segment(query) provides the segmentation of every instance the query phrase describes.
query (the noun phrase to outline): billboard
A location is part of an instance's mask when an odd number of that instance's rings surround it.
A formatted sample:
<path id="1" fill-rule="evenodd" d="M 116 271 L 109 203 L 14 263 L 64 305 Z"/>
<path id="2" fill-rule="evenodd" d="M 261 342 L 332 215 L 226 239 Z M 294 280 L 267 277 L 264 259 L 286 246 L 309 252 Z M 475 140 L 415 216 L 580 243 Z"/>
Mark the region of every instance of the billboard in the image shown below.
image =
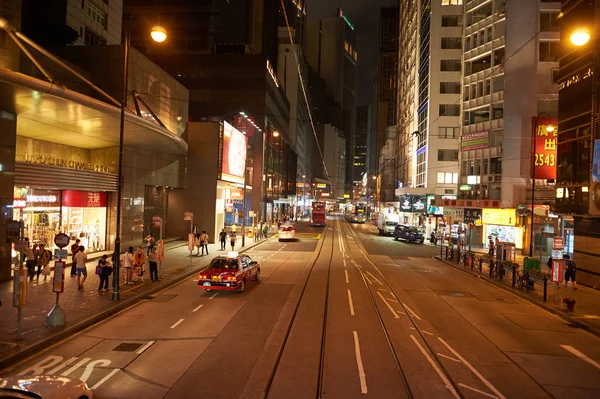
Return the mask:
<path id="1" fill-rule="evenodd" d="M 600 182 L 600 140 L 596 139 L 595 141 L 594 139 L 593 156 L 592 177 L 592 181 L 596 183 Z"/>
<path id="2" fill-rule="evenodd" d="M 461 151 L 467 151 L 479 149 L 484 149 L 489 147 L 489 135 L 490 131 L 488 129 L 487 131 L 477 132 L 467 134 L 463 134 L 461 138 Z"/>
<path id="3" fill-rule="evenodd" d="M 556 128 L 551 132 L 546 131 L 549 125 L 556 127 L 557 121 L 554 117 L 550 120 L 550 124 L 541 124 L 541 118 L 536 122 L 537 117 L 534 117 L 532 122 L 533 128 L 533 134 L 535 138 L 535 152 L 532 154 L 533 158 L 536 179 L 556 179 L 557 155 L 557 132 Z"/>
<path id="4" fill-rule="evenodd" d="M 245 166 L 248 140 L 246 136 L 227 122 L 223 122 L 222 152 L 221 175 L 221 180 L 230 182 L 244 184 Z"/>

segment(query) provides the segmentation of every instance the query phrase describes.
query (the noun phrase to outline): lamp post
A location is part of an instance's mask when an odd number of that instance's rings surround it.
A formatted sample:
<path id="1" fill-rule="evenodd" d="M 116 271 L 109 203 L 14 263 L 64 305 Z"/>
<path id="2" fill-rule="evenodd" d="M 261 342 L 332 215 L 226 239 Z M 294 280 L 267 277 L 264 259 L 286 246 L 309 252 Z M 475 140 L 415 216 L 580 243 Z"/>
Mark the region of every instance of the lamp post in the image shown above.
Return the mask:
<path id="1" fill-rule="evenodd" d="M 302 219 L 304 219 L 306 214 L 306 175 L 302 175 L 303 179 L 303 196 L 302 215 Z"/>
<path id="2" fill-rule="evenodd" d="M 532 145 L 533 149 L 531 166 L 532 170 L 532 180 L 531 203 L 532 212 L 531 210 L 530 237 L 530 249 L 529 253 L 532 258 L 534 254 L 535 245 L 534 226 L 535 192 L 535 187 L 537 156 L 537 138 L 539 126 L 539 120 L 542 116 L 547 117 L 551 123 L 551 118 L 548 114 L 544 112 L 540 112 L 535 120 L 535 126 L 533 134 L 533 141 Z M 550 124 L 546 126 L 546 131 L 549 133 L 554 132 L 555 128 L 554 126 Z"/>
<path id="3" fill-rule="evenodd" d="M 128 74 L 129 52 L 131 37 L 131 27 L 128 23 L 125 34 L 124 51 L 123 56 L 124 60 L 123 69 L 123 88 L 120 112 L 119 150 L 118 171 L 117 204 L 116 211 L 116 233 L 115 237 L 113 266 L 114 268 L 112 301 L 120 301 L 120 264 L 121 242 L 120 232 L 121 230 L 121 212 L 122 200 L 123 178 L 124 133 L 125 115 L 125 111 L 127 102 L 128 84 Z M 164 42 L 167 36 L 165 29 L 160 26 L 156 26 L 152 28 L 151 35 L 152 39 L 159 43 Z"/>

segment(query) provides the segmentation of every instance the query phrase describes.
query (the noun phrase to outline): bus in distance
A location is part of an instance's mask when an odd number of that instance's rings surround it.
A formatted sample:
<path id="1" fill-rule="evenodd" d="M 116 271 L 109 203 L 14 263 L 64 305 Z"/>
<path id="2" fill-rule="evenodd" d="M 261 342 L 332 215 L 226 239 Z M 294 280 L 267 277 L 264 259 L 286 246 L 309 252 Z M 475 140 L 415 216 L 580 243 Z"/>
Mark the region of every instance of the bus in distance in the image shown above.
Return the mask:
<path id="1" fill-rule="evenodd" d="M 326 226 L 326 206 L 325 202 L 320 201 L 316 201 L 312 203 L 310 223 L 310 227 L 321 226 Z"/>

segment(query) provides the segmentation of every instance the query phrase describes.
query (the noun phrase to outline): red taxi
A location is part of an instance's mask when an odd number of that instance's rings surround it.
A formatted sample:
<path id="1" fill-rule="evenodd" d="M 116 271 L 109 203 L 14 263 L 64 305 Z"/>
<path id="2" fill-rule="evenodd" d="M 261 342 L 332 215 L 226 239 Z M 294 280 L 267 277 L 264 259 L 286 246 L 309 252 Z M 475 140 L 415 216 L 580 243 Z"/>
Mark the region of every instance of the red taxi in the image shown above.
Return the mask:
<path id="1" fill-rule="evenodd" d="M 247 255 L 231 252 L 224 256 L 219 256 L 214 258 L 209 266 L 199 273 L 198 286 L 208 291 L 215 290 L 236 291 L 243 292 L 245 289 L 246 283 L 253 280 L 260 281 L 260 267 L 258 262 L 254 261 Z"/>

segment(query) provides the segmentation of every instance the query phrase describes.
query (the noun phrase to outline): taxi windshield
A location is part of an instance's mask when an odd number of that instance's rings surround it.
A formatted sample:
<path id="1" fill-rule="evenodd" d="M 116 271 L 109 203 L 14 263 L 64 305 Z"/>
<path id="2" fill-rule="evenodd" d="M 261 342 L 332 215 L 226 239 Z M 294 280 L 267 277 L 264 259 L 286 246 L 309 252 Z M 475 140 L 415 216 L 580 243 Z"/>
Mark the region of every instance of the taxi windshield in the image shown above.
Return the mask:
<path id="1" fill-rule="evenodd" d="M 209 268 L 214 269 L 224 269 L 237 270 L 238 268 L 238 264 L 237 260 L 231 259 L 213 259 L 213 260 L 210 265 Z"/>

